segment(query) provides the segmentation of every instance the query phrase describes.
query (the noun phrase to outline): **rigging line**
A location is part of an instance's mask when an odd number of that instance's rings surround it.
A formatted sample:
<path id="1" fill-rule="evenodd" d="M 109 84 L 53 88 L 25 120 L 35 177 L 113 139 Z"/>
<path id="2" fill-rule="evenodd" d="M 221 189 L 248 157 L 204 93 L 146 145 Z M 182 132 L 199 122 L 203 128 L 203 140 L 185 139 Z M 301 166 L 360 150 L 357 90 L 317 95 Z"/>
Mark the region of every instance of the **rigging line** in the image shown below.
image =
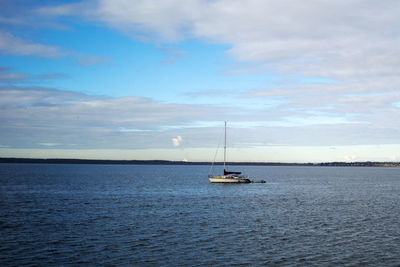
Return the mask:
<path id="1" fill-rule="evenodd" d="M 218 144 L 214 157 L 212 164 L 210 168 L 209 174 L 208 174 L 209 176 L 212 172 L 213 168 L 218 152 L 219 149 L 221 144 L 221 141 L 223 134 L 221 134 L 219 139 Z"/>

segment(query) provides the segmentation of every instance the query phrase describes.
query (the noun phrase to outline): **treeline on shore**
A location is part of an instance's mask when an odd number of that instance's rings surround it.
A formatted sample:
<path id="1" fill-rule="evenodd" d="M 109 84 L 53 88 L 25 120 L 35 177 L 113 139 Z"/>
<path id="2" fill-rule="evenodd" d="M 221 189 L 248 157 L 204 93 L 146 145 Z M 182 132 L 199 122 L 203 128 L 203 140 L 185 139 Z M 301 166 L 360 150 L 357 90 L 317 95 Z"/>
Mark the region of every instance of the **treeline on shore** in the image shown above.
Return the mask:
<path id="1" fill-rule="evenodd" d="M 31 163 L 54 164 L 107 164 L 134 165 L 209 165 L 213 163 L 209 162 L 201 162 L 179 161 L 157 160 L 108 160 L 86 159 L 68 159 L 56 158 L 50 159 L 28 158 L 0 158 L 0 163 Z M 333 167 L 337 166 L 342 167 L 400 167 L 400 162 L 372 162 L 369 161 L 365 162 L 337 162 L 315 163 L 293 163 L 271 162 L 229 162 L 226 164 L 233 165 L 267 166 L 322 166 Z M 213 165 L 222 165 L 224 162 L 217 162 Z"/>

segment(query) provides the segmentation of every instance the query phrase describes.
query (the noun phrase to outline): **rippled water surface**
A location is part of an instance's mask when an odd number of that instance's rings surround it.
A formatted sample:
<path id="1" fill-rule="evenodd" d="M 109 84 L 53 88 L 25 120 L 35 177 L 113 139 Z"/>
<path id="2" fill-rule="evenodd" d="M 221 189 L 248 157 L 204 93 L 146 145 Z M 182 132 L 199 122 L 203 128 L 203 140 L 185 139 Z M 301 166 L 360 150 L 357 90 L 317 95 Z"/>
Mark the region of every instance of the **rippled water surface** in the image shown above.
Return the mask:
<path id="1" fill-rule="evenodd" d="M 209 183 L 207 177 L 209 166 L 98 165 L 0 164 L 0 266 L 43 265 L 104 265 L 171 266 L 252 265 L 303 266 L 322 265 L 341 266 L 345 265 L 400 266 L 400 168 L 279 167 L 240 166 L 231 168 L 242 170 L 254 177 L 266 180 L 265 184 L 222 185 Z"/>

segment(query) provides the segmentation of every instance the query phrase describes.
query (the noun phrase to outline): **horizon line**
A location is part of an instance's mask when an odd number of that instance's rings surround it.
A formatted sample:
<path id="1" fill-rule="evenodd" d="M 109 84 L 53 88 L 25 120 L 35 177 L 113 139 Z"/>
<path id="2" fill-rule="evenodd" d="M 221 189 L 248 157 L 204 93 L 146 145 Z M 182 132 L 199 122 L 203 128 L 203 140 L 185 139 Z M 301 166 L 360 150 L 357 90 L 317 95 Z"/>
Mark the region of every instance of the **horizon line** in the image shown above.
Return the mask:
<path id="1" fill-rule="evenodd" d="M 90 159 L 68 158 L 31 158 L 9 157 L 0 157 L 0 163 L 45 163 L 52 164 L 50 163 L 71 164 L 130 164 L 134 165 L 137 164 L 162 165 L 160 164 L 169 165 L 223 165 L 223 162 L 199 161 L 171 160 L 156 159 L 150 160 L 143 160 L 131 159 L 127 160 L 101 159 Z M 361 161 L 347 162 L 341 161 L 319 162 L 266 162 L 258 161 L 260 162 L 252 161 L 230 161 L 225 164 L 234 165 L 259 165 L 257 166 L 267 165 L 271 166 L 276 165 L 284 165 L 288 166 L 292 165 L 303 166 L 381 166 L 388 165 L 400 167 L 400 161 Z"/>

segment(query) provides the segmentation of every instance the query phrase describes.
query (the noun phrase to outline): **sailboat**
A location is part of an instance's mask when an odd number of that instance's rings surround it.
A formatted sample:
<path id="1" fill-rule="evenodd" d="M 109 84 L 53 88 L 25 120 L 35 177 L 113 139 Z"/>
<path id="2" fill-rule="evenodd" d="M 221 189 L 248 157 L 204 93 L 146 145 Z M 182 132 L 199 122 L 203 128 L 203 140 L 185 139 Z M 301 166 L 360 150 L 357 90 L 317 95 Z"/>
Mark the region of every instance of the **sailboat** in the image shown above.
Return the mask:
<path id="1" fill-rule="evenodd" d="M 251 182 L 249 178 L 245 176 L 241 175 L 241 172 L 235 172 L 227 171 L 226 168 L 226 131 L 227 123 L 225 120 L 224 137 L 224 170 L 223 175 L 216 175 L 218 176 L 212 175 L 208 175 L 209 181 L 212 183 L 249 183 Z"/>

